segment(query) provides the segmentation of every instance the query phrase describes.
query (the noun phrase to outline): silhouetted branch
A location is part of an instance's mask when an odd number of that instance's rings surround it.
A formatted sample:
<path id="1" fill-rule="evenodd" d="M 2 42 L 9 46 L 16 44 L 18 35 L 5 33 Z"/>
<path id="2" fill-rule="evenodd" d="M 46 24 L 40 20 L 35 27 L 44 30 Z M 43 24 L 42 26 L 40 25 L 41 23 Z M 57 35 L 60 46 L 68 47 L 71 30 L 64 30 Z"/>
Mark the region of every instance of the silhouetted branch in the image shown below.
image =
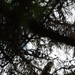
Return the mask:
<path id="1" fill-rule="evenodd" d="M 50 28 L 48 29 L 45 28 L 44 25 L 39 25 L 37 21 L 33 20 L 30 22 L 30 29 L 33 33 L 38 35 L 42 37 L 47 37 L 57 42 L 64 43 L 68 45 L 75 46 L 75 41 L 74 43 L 75 39 L 67 36 L 61 35 L 57 32 L 56 32 Z"/>

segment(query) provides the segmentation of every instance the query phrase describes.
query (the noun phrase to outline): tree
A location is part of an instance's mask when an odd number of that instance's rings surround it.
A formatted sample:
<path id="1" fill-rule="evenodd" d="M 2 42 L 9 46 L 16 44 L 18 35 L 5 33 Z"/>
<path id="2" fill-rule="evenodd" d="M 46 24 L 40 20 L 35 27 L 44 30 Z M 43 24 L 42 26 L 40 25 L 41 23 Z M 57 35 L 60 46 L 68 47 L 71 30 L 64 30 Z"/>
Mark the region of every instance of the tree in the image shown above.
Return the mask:
<path id="1" fill-rule="evenodd" d="M 70 11 L 70 9 L 74 3 L 74 1 L 66 0 L 4 0 L 0 1 L 0 54 L 1 66 L 0 64 L 2 71 L 1 69 L 1 74 L 5 72 L 9 75 L 38 75 L 46 73 L 44 74 L 47 75 L 57 75 L 59 71 L 63 69 L 64 71 L 64 75 L 66 74 L 66 75 L 70 73 L 74 74 L 74 63 L 71 62 L 75 60 L 63 61 L 59 60 L 58 62 L 63 64 L 63 66 L 61 66 L 58 68 L 56 69 L 55 67 L 55 71 L 52 73 L 48 72 L 52 70 L 52 67 L 55 65 L 49 65 L 52 66 L 48 68 L 51 70 L 49 70 L 45 68 L 47 65 L 45 66 L 42 70 L 41 66 L 42 67 L 46 64 L 44 63 L 43 65 L 43 61 L 47 63 L 48 65 L 48 62 L 51 62 L 56 64 L 54 61 L 58 60 L 58 57 L 53 58 L 50 56 L 53 52 L 53 46 L 58 46 L 56 47 L 63 48 L 61 47 L 65 46 L 63 47 L 67 49 L 63 52 L 67 52 L 65 53 L 68 54 L 70 50 L 68 52 L 68 49 L 73 49 L 72 52 L 71 53 L 73 52 L 73 58 L 75 53 L 73 51 L 74 49 L 75 43 L 75 28 L 74 24 L 75 24 L 73 21 L 72 23 L 67 20 L 67 17 L 72 14 Z M 27 44 L 32 44 L 30 45 L 33 47 L 29 48 L 30 46 Z M 67 60 L 69 58 L 65 59 Z M 44 71 L 45 69 L 46 71 L 46 72 Z M 67 71 L 68 69 L 69 71 L 69 72 Z M 28 48 L 26 47 L 29 46 Z M 69 65 L 66 64 L 68 63 Z M 6 71 L 3 71 L 4 70 Z"/>

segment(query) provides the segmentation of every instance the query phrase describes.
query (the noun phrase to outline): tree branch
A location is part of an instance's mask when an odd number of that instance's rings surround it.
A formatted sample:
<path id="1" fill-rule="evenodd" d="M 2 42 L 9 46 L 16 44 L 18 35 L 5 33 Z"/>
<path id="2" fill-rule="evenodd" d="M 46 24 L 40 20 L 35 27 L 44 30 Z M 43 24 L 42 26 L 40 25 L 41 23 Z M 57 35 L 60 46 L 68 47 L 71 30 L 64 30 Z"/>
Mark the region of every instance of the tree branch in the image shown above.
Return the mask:
<path id="1" fill-rule="evenodd" d="M 39 25 L 38 22 L 37 22 L 34 20 L 30 22 L 30 29 L 33 33 L 38 35 L 42 37 L 47 37 L 57 42 L 59 42 L 64 43 L 68 45 L 75 46 L 75 39 L 67 36 L 61 35 L 50 28 L 48 29 L 43 26 L 45 25 Z"/>

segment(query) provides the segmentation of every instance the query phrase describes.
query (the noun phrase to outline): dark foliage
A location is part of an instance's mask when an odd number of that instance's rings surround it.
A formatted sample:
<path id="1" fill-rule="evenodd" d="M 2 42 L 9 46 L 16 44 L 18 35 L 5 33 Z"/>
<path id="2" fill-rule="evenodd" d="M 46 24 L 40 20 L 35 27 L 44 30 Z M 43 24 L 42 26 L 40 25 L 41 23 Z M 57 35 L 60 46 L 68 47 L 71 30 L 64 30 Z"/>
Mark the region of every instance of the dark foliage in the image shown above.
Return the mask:
<path id="1" fill-rule="evenodd" d="M 38 67 L 36 67 L 37 63 L 33 64 L 32 62 L 34 62 L 34 59 L 44 59 L 49 60 L 48 57 L 48 55 L 44 53 L 43 53 L 41 44 L 40 46 L 40 41 L 42 37 L 46 38 L 46 36 L 49 40 L 47 41 L 51 41 L 49 43 L 49 48 L 54 44 L 58 45 L 60 43 L 66 44 L 68 45 L 75 46 L 75 37 L 72 36 L 75 34 L 73 30 L 72 31 L 73 26 L 75 31 L 75 27 L 74 24 L 69 24 L 66 19 L 65 15 L 66 13 L 64 14 L 63 10 L 64 10 L 72 3 L 65 0 L 48 0 L 50 1 L 42 0 L 1 0 L 0 3 L 0 57 L 1 63 L 0 65 L 3 70 L 7 65 L 8 69 L 9 70 L 5 71 L 8 75 L 37 75 L 41 74 L 40 71 L 41 71 L 42 73 L 45 68 L 45 66 L 43 70 Z M 27 49 L 27 45 L 30 41 L 31 43 L 35 42 L 37 44 L 37 48 Z M 57 17 L 55 13 L 56 12 L 58 12 L 59 16 Z M 44 48 L 46 48 L 46 45 L 43 45 Z M 50 67 L 48 68 L 52 69 L 51 68 L 53 65 Z M 19 67 L 21 68 L 21 69 L 18 70 Z M 50 49 L 50 53 L 51 51 L 51 47 Z M 49 75 L 50 75 L 49 71 L 48 74 Z M 2 70 L 1 75 L 3 72 Z M 18 64 L 19 66 L 18 68 Z M 47 75 L 46 73 L 45 75 Z"/>

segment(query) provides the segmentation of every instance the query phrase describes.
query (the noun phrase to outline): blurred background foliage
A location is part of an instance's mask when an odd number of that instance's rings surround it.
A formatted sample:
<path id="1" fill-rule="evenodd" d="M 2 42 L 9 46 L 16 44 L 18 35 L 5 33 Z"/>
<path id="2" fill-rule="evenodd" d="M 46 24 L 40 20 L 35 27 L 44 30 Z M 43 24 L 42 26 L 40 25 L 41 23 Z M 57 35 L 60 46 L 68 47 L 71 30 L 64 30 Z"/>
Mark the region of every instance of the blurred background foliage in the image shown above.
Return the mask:
<path id="1" fill-rule="evenodd" d="M 75 38 L 75 26 L 74 17 L 72 20 L 73 14 L 72 9 L 75 9 L 74 6 L 74 1 L 72 0 L 0 0 L 0 75 L 4 75 L 4 73 L 8 75 L 74 75 L 75 73 L 75 53 L 74 49 L 75 43 L 74 44 Z M 48 33 L 52 33 L 53 34 L 50 34 L 55 36 L 57 33 L 57 37 L 49 38 L 51 37 L 47 37 L 47 36 L 51 35 Z M 64 42 L 67 40 L 64 40 L 65 37 L 69 38 L 68 40 L 68 43 Z M 33 26 L 33 24 L 36 24 L 35 28 L 29 28 Z M 36 34 L 34 31 L 33 33 L 34 29 L 37 33 L 39 30 L 40 33 Z M 62 40 L 61 42 L 59 38 L 61 35 Z M 41 33 L 44 35 L 41 37 Z M 70 42 L 69 41 L 72 40 L 72 43 Z M 37 26 L 40 25 L 40 28 Z M 36 29 L 38 29 L 38 31 L 37 31 Z M 52 32 L 47 32 L 50 31 Z M 45 27 L 45 31 L 44 29 Z M 44 36 L 46 37 L 42 37 Z M 55 40 L 56 38 L 57 40 Z M 58 36 L 58 39 L 57 38 Z"/>

